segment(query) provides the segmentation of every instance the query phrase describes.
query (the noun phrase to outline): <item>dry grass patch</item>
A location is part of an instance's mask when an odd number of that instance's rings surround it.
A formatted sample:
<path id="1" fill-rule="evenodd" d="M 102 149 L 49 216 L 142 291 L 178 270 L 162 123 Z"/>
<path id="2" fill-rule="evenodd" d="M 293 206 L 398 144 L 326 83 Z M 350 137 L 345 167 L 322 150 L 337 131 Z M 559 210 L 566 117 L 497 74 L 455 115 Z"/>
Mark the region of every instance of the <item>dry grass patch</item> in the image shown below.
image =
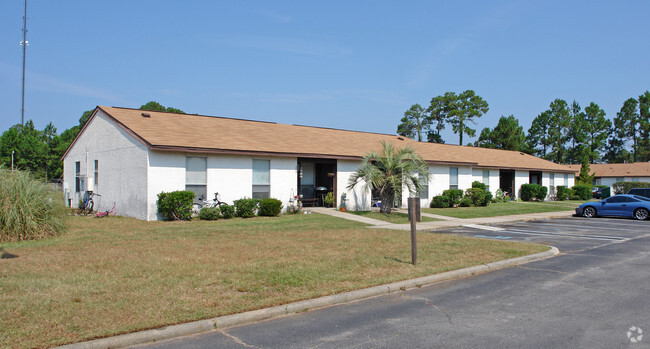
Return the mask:
<path id="1" fill-rule="evenodd" d="M 418 267 L 410 265 L 410 240 L 408 232 L 367 229 L 365 225 L 327 216 L 314 214 L 267 218 L 205 222 L 146 222 L 116 217 L 97 219 L 89 217 L 73 217 L 68 234 L 49 240 L 2 244 L 0 256 L 0 347 L 45 347 L 251 310 L 484 263 L 547 250 L 544 246 L 425 233 L 418 234 Z"/>

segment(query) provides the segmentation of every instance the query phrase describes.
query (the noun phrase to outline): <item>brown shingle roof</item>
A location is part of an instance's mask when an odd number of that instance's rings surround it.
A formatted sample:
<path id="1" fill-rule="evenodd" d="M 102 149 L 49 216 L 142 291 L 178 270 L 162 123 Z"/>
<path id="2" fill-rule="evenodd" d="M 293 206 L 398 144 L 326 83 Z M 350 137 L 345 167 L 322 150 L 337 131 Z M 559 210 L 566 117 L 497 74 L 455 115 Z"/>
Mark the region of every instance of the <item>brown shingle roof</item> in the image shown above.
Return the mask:
<path id="1" fill-rule="evenodd" d="M 100 110 L 110 117 L 121 127 L 152 149 L 171 151 L 254 154 L 282 156 L 347 158 L 358 159 L 371 150 L 380 150 L 381 141 L 391 142 L 396 146 L 413 146 L 428 163 L 471 165 L 479 167 L 546 170 L 554 170 L 560 172 L 570 172 L 565 167 L 530 155 L 519 152 L 451 145 L 418 142 L 408 138 L 392 135 L 273 123 L 229 118 L 181 114 L 112 107 L 98 106 L 96 111 Z M 141 113 L 147 113 L 150 117 L 144 117 Z"/>
<path id="2" fill-rule="evenodd" d="M 596 177 L 650 177 L 650 162 L 639 162 L 635 163 L 626 163 L 604 164 L 591 164 L 590 166 L 591 174 L 595 174 Z M 565 165 L 569 168 L 577 173 L 580 172 L 581 165 Z"/>

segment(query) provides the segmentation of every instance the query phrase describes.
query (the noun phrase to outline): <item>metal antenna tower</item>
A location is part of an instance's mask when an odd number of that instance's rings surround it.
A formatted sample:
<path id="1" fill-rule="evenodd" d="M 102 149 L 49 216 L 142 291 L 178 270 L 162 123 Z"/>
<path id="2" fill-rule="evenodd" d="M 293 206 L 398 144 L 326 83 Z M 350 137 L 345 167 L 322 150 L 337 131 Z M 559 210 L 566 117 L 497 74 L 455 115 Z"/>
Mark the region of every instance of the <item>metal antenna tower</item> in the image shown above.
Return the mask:
<path id="1" fill-rule="evenodd" d="M 23 30 L 23 41 L 19 42 L 23 50 L 23 59 L 22 82 L 22 97 L 21 120 L 21 124 L 25 125 L 24 124 L 25 98 L 25 77 L 26 55 L 26 48 L 28 45 L 28 41 L 26 40 L 27 34 L 27 14 L 26 16 L 27 10 L 27 0 L 25 0 L 24 3 Z"/>

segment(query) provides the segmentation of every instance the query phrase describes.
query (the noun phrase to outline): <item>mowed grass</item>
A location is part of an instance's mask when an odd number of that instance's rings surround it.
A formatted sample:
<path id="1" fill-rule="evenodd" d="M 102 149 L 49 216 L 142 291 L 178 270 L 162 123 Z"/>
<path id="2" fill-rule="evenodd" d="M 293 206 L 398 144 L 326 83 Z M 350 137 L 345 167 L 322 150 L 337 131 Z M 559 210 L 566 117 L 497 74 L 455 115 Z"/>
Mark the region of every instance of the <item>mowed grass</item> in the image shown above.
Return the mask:
<path id="1" fill-rule="evenodd" d="M 563 211 L 570 211 L 586 201 L 573 201 L 529 202 L 517 202 L 516 201 L 503 203 L 492 203 L 487 206 L 481 207 L 467 207 L 445 208 L 423 208 L 422 212 L 458 218 L 469 218 L 488 217 L 508 215 L 536 213 Z"/>
<path id="2" fill-rule="evenodd" d="M 313 214 L 265 218 L 180 222 L 147 222 L 117 217 L 99 219 L 91 217 L 72 217 L 69 232 L 49 240 L 0 244 L 0 347 L 47 347 L 257 309 L 480 264 L 548 250 L 546 246 L 487 240 L 432 233 L 418 233 L 418 266 L 410 265 L 410 237 L 408 232 L 369 229 L 362 224 L 324 215 Z"/>
<path id="3" fill-rule="evenodd" d="M 348 213 L 366 217 L 370 218 L 384 221 L 395 224 L 405 224 L 410 223 L 407 213 L 397 212 L 391 212 L 390 214 L 378 212 L 370 211 L 348 211 Z M 437 221 L 439 219 L 423 216 L 421 218 L 423 222 L 433 221 Z"/>

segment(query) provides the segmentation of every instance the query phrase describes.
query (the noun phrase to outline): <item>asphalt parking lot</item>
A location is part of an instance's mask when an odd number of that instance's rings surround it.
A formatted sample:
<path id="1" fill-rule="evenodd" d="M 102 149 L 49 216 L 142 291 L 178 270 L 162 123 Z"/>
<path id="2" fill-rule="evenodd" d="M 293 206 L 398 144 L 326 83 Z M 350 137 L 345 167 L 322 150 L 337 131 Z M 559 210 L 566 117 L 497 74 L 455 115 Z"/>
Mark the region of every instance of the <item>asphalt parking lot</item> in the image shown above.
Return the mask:
<path id="1" fill-rule="evenodd" d="M 459 228 L 442 231 L 437 231 L 433 233 L 447 233 L 482 238 L 529 242 L 555 246 L 563 252 L 572 252 L 603 245 L 623 242 L 650 233 L 650 221 L 640 221 L 623 218 L 596 218 L 573 217 L 569 218 L 521 222 L 506 224 L 501 224 L 497 226 L 481 225 L 466 225 Z"/>

